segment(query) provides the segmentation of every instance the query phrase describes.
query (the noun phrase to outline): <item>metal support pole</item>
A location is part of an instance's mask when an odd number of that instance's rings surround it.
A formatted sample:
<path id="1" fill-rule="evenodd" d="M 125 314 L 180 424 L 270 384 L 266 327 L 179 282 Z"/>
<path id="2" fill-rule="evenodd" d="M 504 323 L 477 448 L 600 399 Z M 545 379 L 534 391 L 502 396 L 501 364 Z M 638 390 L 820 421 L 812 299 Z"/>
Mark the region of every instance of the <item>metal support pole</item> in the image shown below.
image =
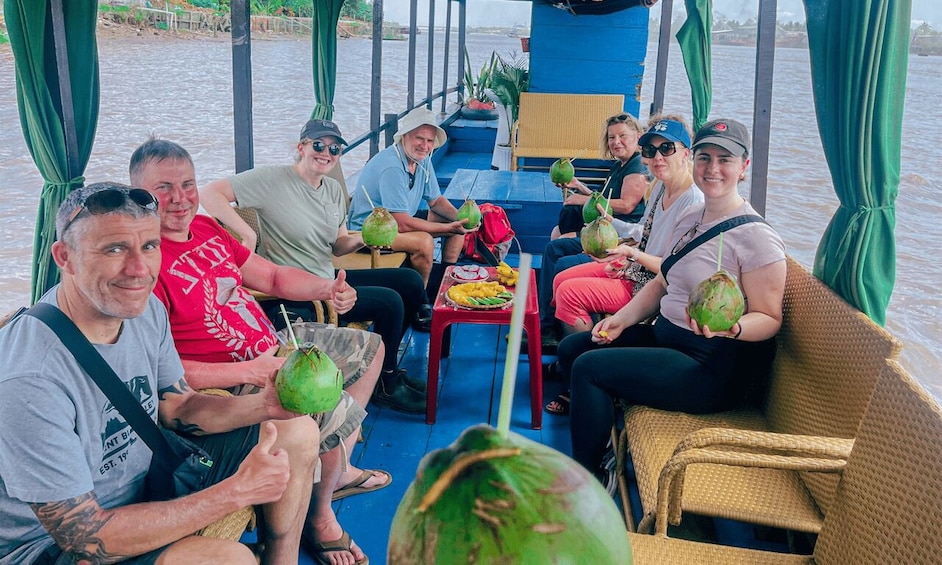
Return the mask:
<path id="1" fill-rule="evenodd" d="M 417 0 L 410 0 L 410 20 L 408 44 L 408 65 L 407 88 L 407 108 L 412 108 L 415 103 L 415 93 L 416 55 L 417 51 L 416 40 L 418 31 L 417 22 Z"/>
<path id="2" fill-rule="evenodd" d="M 466 48 L 466 0 L 459 0 L 459 9 L 458 48 L 458 77 L 457 75 L 459 97 L 463 100 L 468 93 L 464 93 L 462 80 L 465 72 L 465 60 L 464 55 Z"/>
<path id="3" fill-rule="evenodd" d="M 670 41 L 672 17 L 672 8 L 673 0 L 663 0 L 662 3 L 657 54 L 654 91 L 653 95 L 653 99 L 650 106 L 649 115 L 654 115 L 663 111 L 666 84 L 666 80 Z"/>
<path id="4" fill-rule="evenodd" d="M 254 168 L 254 162 L 251 49 L 251 8 L 248 0 L 231 0 L 231 28 L 234 124 L 235 168 L 237 173 Z"/>
<path id="5" fill-rule="evenodd" d="M 428 14 L 429 20 L 428 26 L 427 65 L 427 87 L 426 100 L 428 101 L 427 106 L 431 110 L 431 103 L 433 92 L 433 67 L 435 51 L 434 52 L 435 38 L 435 0 L 429 0 L 429 10 Z"/>
<path id="6" fill-rule="evenodd" d="M 442 89 L 443 94 L 441 100 L 441 112 L 445 113 L 447 105 L 447 100 L 450 53 L 451 24 L 452 22 L 452 3 L 450 0 L 446 2 L 446 24 L 444 40 L 443 70 Z"/>
<path id="7" fill-rule="evenodd" d="M 752 171 L 750 197 L 750 202 L 759 214 L 765 215 L 767 198 L 771 120 L 772 91 L 775 43 L 777 0 L 760 0 L 758 17 L 755 84 L 752 155 Z"/>
<path id="8" fill-rule="evenodd" d="M 373 0 L 372 33 L 371 93 L 370 112 L 370 129 L 377 132 L 380 126 L 381 106 L 382 72 L 383 0 Z M 379 152 L 379 138 L 378 134 L 371 136 L 369 153 L 371 158 Z"/>

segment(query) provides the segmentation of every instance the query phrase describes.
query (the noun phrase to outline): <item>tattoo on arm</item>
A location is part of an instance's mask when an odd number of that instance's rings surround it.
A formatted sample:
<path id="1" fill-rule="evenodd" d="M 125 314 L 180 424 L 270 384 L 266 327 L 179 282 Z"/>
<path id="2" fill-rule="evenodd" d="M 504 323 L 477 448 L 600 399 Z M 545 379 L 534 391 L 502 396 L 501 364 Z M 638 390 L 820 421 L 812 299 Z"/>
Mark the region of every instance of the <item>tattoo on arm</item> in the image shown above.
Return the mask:
<path id="1" fill-rule="evenodd" d="M 178 394 L 176 395 L 184 394 L 192 390 L 184 378 L 181 378 L 171 386 L 158 390 L 158 396 L 159 400 L 165 400 L 170 394 Z"/>
<path id="2" fill-rule="evenodd" d="M 34 503 L 30 505 L 40 522 L 64 551 L 71 554 L 76 563 L 98 564 L 115 563 L 130 556 L 110 554 L 98 534 L 111 518 L 108 512 L 100 507 L 92 492 L 80 496 L 62 501 L 43 503 Z"/>
<path id="3" fill-rule="evenodd" d="M 197 424 L 184 422 L 178 418 L 172 419 L 173 429 L 175 430 L 193 435 L 204 435 L 205 431 Z"/>

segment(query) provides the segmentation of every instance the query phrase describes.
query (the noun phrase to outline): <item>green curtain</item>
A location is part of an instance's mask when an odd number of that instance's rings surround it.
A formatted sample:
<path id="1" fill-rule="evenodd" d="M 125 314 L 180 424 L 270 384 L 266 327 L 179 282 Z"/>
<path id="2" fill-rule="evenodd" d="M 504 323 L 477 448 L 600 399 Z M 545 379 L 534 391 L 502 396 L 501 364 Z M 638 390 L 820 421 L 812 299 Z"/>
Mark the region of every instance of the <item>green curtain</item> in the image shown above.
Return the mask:
<path id="1" fill-rule="evenodd" d="M 693 126 L 695 132 L 707 121 L 710 112 L 712 100 L 711 49 L 712 9 L 712 0 L 685 0 L 687 18 L 676 34 L 681 50 L 691 90 L 693 113 Z"/>
<path id="2" fill-rule="evenodd" d="M 51 247 L 55 239 L 55 215 L 59 205 L 70 190 L 82 186 L 84 172 L 93 145 L 99 105 L 98 60 L 95 33 L 97 18 L 97 2 L 93 0 L 63 0 L 63 6 L 75 127 L 77 132 L 78 152 L 73 158 L 75 168 L 70 175 L 64 129 L 64 122 L 50 7 L 50 0 L 4 0 L 4 15 L 15 62 L 16 85 L 20 121 L 27 146 L 44 180 L 39 206 L 34 239 L 31 294 L 33 302 L 58 281 L 59 274 L 51 258 Z"/>
<path id="3" fill-rule="evenodd" d="M 824 233 L 816 253 L 814 273 L 846 300 L 883 326 L 895 279 L 895 205 L 900 179 L 901 133 L 907 71 L 911 0 L 805 0 L 814 98 L 820 136 L 840 205 Z"/>
<path id="4" fill-rule="evenodd" d="M 314 93 L 316 104 L 311 114 L 311 119 L 332 119 L 334 110 L 333 101 L 335 92 L 337 65 L 337 25 L 344 0 L 314 0 L 313 5 L 312 36 Z"/>

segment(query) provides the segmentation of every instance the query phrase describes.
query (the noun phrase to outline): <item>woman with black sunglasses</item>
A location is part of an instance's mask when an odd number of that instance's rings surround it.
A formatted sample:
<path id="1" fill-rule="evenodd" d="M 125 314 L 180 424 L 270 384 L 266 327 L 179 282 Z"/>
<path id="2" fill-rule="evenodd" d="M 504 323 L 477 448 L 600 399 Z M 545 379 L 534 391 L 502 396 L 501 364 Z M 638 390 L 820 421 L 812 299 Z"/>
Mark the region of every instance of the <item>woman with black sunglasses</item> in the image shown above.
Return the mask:
<path id="1" fill-rule="evenodd" d="M 655 177 L 641 222 L 630 224 L 606 214 L 622 238 L 631 238 L 635 245 L 622 244 L 611 250 L 606 258 L 592 261 L 584 254 L 558 261 L 552 291 L 556 317 L 565 336 L 591 329 L 594 315 L 614 313 L 632 299 L 660 270 L 662 256 L 668 254 L 672 244 L 671 235 L 678 220 L 688 207 L 703 203 L 703 195 L 693 182 L 689 147 L 691 143 L 689 128 L 682 116 L 665 115 L 652 117 L 649 128 L 639 141 L 643 161 Z M 569 414 L 569 391 L 559 395 L 545 407 L 547 412 L 562 415 Z"/>
<path id="2" fill-rule="evenodd" d="M 757 377 L 766 373 L 774 350 L 771 340 L 781 327 L 786 268 L 784 242 L 738 192 L 738 183 L 744 179 L 748 163 L 749 132 L 744 125 L 734 120 L 721 119 L 708 122 L 698 131 L 692 146 L 694 154 L 693 177 L 704 196 L 704 205 L 689 208 L 679 220 L 672 234 L 671 254 L 665 257 L 659 274 L 614 315 L 599 322 L 591 331 L 573 335 L 560 342 L 559 357 L 562 372 L 572 377 L 571 433 L 574 459 L 603 478 L 608 437 L 615 418 L 613 399 L 620 398 L 632 405 L 644 405 L 666 410 L 703 413 L 729 409 L 746 401 Z M 717 272 L 718 257 L 722 259 L 721 267 L 735 278 L 746 299 L 745 313 L 729 330 L 714 332 L 690 319 L 686 306 L 693 287 Z M 723 239 L 707 231 L 721 225 Z M 641 323 L 657 315 L 655 324 Z"/>
<path id="3" fill-rule="evenodd" d="M 260 167 L 209 183 L 200 190 L 200 201 L 205 210 L 239 234 L 248 248 L 255 249 L 256 233 L 232 208 L 232 203 L 257 209 L 261 231 L 265 234 L 264 245 L 256 250 L 259 255 L 277 264 L 296 267 L 328 279 L 336 277 L 331 257 L 348 254 L 364 247 L 362 236 L 348 233 L 346 223 L 347 195 L 338 181 L 328 176 L 339 161 L 345 142 L 338 127 L 331 120 L 309 120 L 300 133 L 294 165 Z M 373 396 L 373 402 L 406 413 L 423 413 L 425 409 L 425 379 L 410 378 L 406 371 L 397 369 L 399 347 L 406 325 L 416 318 L 417 311 L 425 302 L 424 284 L 420 275 L 412 269 L 362 269 L 346 270 L 346 280 L 358 293 L 354 308 L 338 317 L 342 323 L 373 321 L 373 331 L 382 337 L 386 351 L 381 382 Z M 261 305 L 277 328 L 283 328 L 285 323 L 280 311 L 281 304 L 293 315 L 314 321 L 313 305 L 309 302 L 270 300 Z"/>

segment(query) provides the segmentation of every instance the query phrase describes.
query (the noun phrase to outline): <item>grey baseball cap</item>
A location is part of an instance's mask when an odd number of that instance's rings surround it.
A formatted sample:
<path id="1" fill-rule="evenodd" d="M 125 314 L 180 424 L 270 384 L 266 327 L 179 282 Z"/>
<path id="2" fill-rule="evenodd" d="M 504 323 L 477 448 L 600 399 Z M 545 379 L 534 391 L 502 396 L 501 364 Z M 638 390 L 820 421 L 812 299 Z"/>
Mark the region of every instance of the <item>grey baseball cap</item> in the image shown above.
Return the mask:
<path id="1" fill-rule="evenodd" d="M 751 143 L 749 131 L 745 125 L 735 120 L 729 119 L 717 119 L 706 123 L 700 128 L 695 137 L 692 149 L 705 144 L 713 144 L 725 149 L 735 156 L 742 156 L 748 153 Z"/>

